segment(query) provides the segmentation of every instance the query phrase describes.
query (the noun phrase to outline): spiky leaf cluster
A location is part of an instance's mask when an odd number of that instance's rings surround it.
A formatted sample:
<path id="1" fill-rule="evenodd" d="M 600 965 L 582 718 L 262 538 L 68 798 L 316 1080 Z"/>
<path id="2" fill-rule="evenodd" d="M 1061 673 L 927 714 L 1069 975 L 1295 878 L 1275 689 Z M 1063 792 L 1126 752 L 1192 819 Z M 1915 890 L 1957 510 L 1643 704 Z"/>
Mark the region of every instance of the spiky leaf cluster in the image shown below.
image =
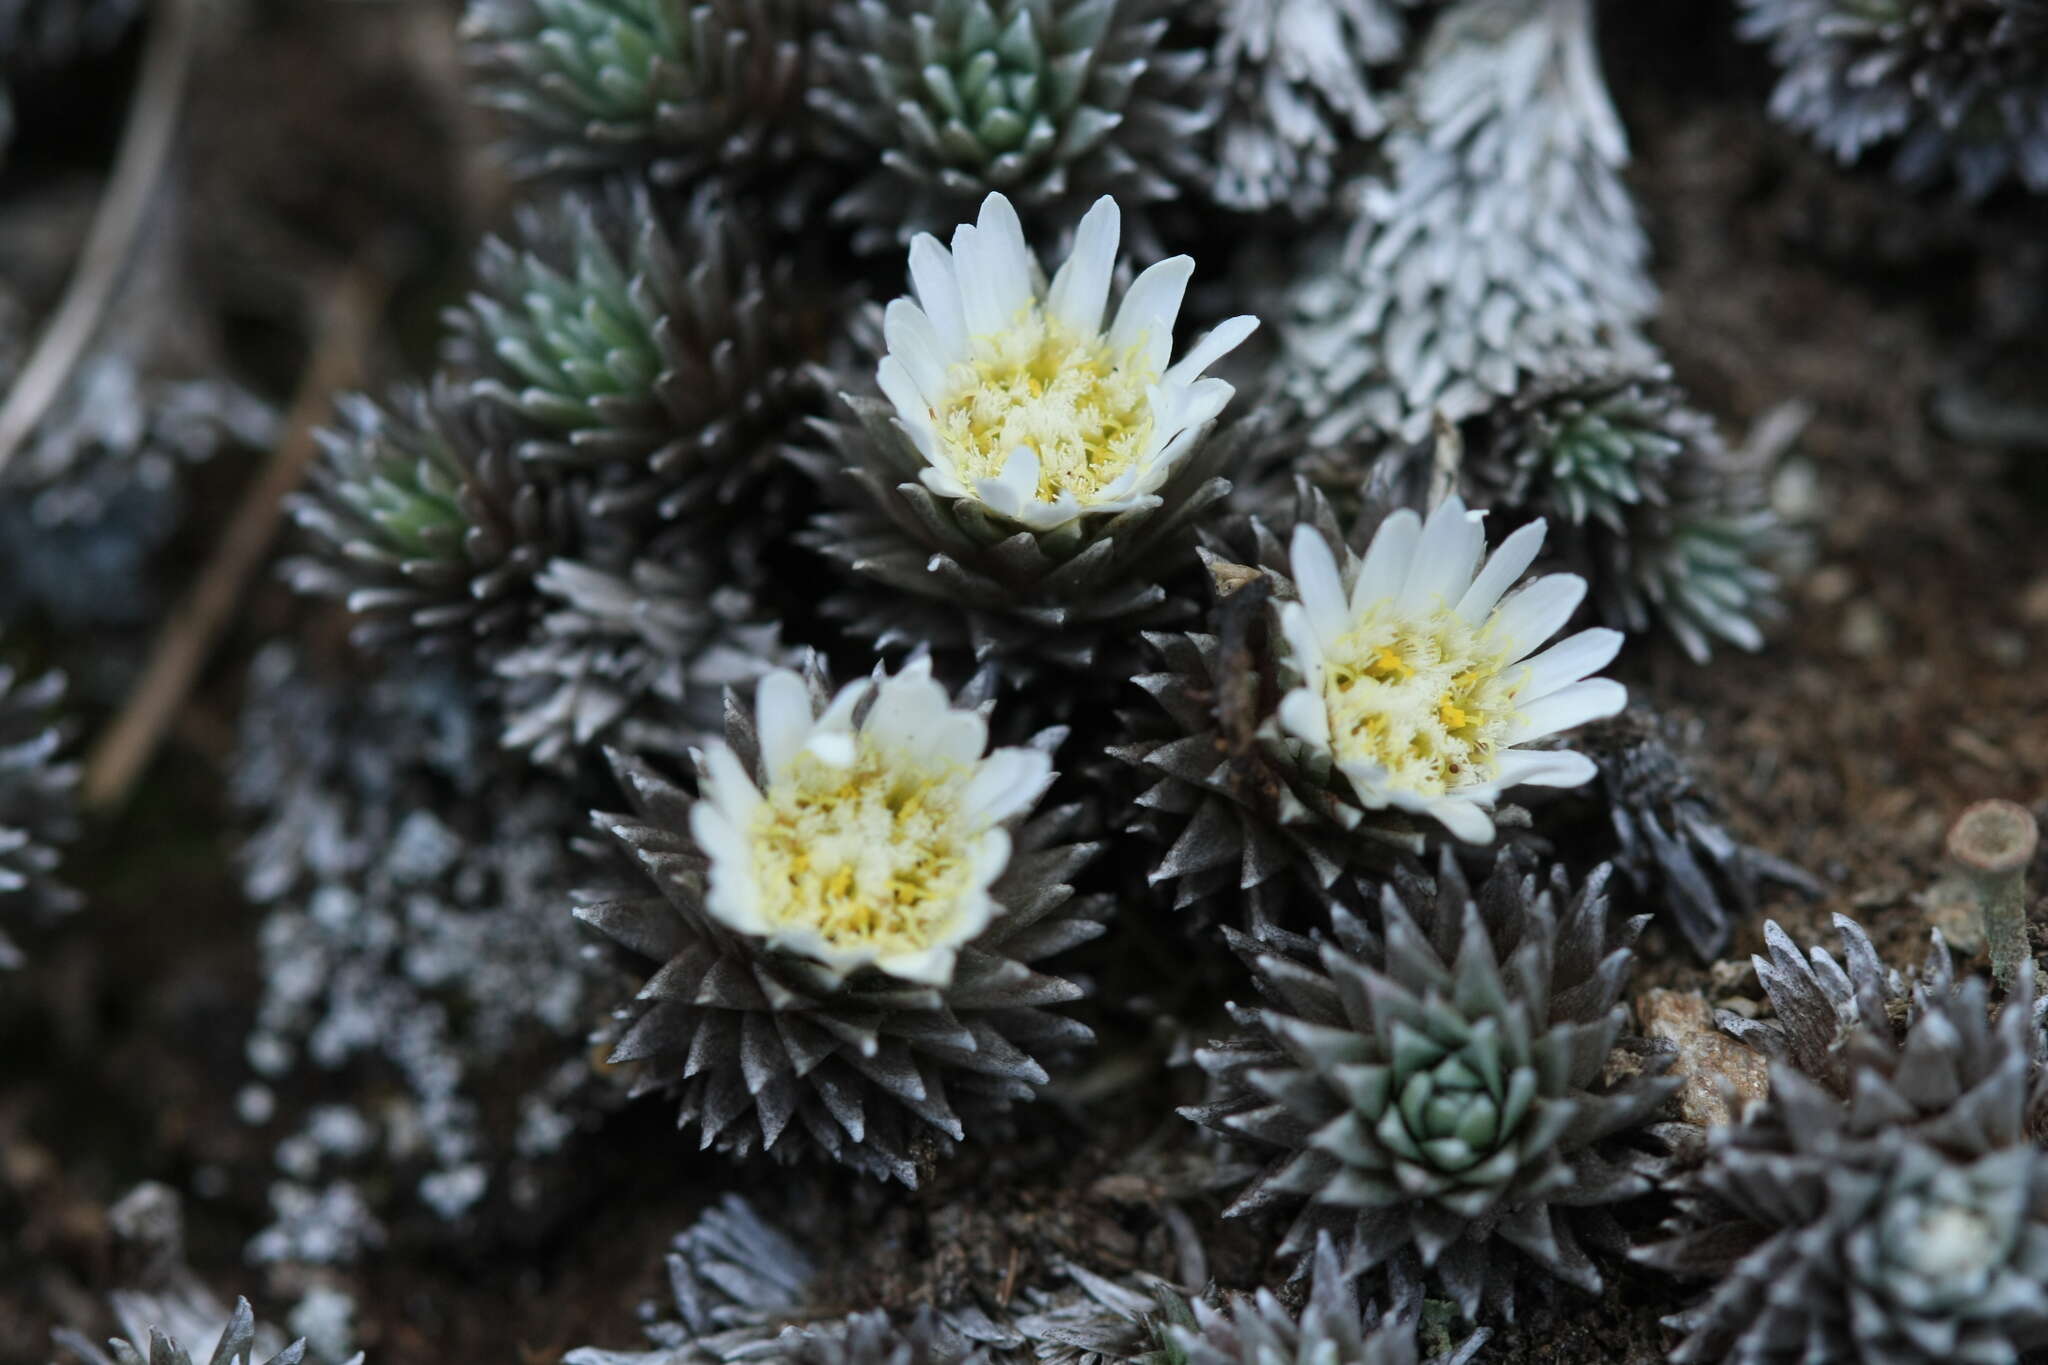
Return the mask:
<path id="1" fill-rule="evenodd" d="M 1339 1236 L 1348 1272 L 1426 1273 L 1472 1318 L 1486 1305 L 1512 1315 L 1524 1266 L 1593 1293 L 1603 1285 L 1586 1245 L 1616 1239 L 1609 1206 L 1652 1188 L 1648 1159 L 1625 1140 L 1649 1123 L 1675 1086 L 1648 1067 L 1611 1086 L 1602 1073 L 1622 1031 L 1635 921 L 1618 933 L 1609 924 L 1603 871 L 1575 891 L 1559 869 L 1546 876 L 1510 849 L 1474 893 L 1448 852 L 1432 880 L 1411 869 L 1399 872 L 1380 898 L 1380 932 L 1342 908 L 1332 910 L 1330 934 L 1307 938 L 1268 927 L 1255 937 L 1226 929 L 1227 941 L 1252 970 L 1266 1007 L 1232 1006 L 1240 1031 L 1196 1055 L 1221 1092 L 1187 1116 L 1272 1153 L 1272 1162 L 1229 1212 L 1292 1211 L 1296 1216 L 1281 1253 L 1307 1259 L 1323 1230 Z"/>
<path id="2" fill-rule="evenodd" d="M 1924 186 L 1952 177 L 1966 197 L 1979 199 L 2012 180 L 2037 193 L 2048 192 L 2048 14 L 2036 0 L 1743 0 L 1740 26 L 1743 36 L 1768 43 L 1782 74 L 1770 102 L 1773 116 L 1804 133 L 1843 163 L 1852 163 L 1876 147 L 1889 149 L 1892 174 L 1907 185 Z"/>
<path id="3" fill-rule="evenodd" d="M 554 556 L 573 552 L 578 542 L 578 501 L 560 481 L 521 461 L 517 419 L 487 399 L 444 379 L 425 389 L 402 388 L 384 405 L 357 394 L 341 402 L 341 426 L 323 433 L 311 489 L 292 504 L 296 519 L 313 536 L 314 553 L 286 565 L 298 591 L 341 599 L 361 619 L 356 634 L 365 644 L 410 643 L 424 650 L 492 650 L 525 630 L 537 610 L 536 576 Z"/>
<path id="4" fill-rule="evenodd" d="M 1606 623 L 1637 633 L 1662 627 L 1695 659 L 1704 662 L 1717 642 L 1751 650 L 1762 646 L 1762 624 L 1778 615 L 1777 577 L 1768 564 L 1784 547 L 1785 533 L 1768 507 L 1759 473 L 1724 444 L 1711 418 L 1690 406 L 1662 366 L 1539 381 L 1480 421 L 1464 474 L 1476 494 L 1497 508 L 1551 519 L 1554 551 L 1590 578 L 1595 606 Z"/>
<path id="5" fill-rule="evenodd" d="M 1617 532 L 1625 531 L 1628 508 L 1670 500 L 1667 488 L 1675 465 L 1715 443 L 1712 420 L 1685 405 L 1666 368 L 1658 367 L 1642 372 L 1543 380 L 1522 390 L 1508 406 L 1507 415 L 1488 422 L 1487 438 L 1470 450 L 1467 477 L 1485 488 L 1489 504 L 1542 511 L 1574 526 L 1597 520 Z"/>
<path id="6" fill-rule="evenodd" d="M 741 588 L 716 585 L 723 575 L 709 563 L 677 550 L 668 560 L 638 559 L 627 574 L 612 574 L 572 560 L 555 560 L 535 581 L 547 607 L 529 640 L 497 661 L 495 671 L 505 684 L 505 744 L 550 767 L 565 767 L 600 743 L 628 753 L 680 757 L 722 727 L 724 688 L 749 686 L 769 669 L 794 662 L 797 653 L 781 644 L 778 624 L 762 619 L 752 598 Z"/>
<path id="7" fill-rule="evenodd" d="M 1179 196 L 1183 186 L 1203 176 L 1198 137 L 1214 118 L 1202 51 L 1166 49 L 1171 4 L 1154 0 L 850 0 L 831 9 L 829 26 L 818 47 L 820 72 L 812 103 L 844 135 L 843 157 L 862 168 L 862 179 L 833 205 L 835 215 L 862 225 L 861 244 L 882 250 L 920 228 L 941 230 L 966 219 L 988 191 L 1002 191 L 1025 213 L 1059 216 L 1103 193 L 1114 194 L 1128 212 Z"/>
<path id="8" fill-rule="evenodd" d="M 196 1342 L 209 1338 L 216 1343 L 206 1359 L 209 1365 L 300 1365 L 306 1358 L 306 1341 L 301 1339 L 279 1349 L 263 1347 L 251 1306 L 245 1298 L 238 1298 L 232 1313 L 223 1324 L 217 1320 L 186 1339 Z M 132 1326 L 125 1328 L 147 1341 L 147 1353 L 130 1340 L 117 1338 L 109 1341 L 104 1352 L 81 1334 L 63 1329 L 55 1334 L 58 1343 L 91 1365 L 193 1365 L 193 1358 L 180 1340 L 167 1333 L 158 1322 L 144 1316 L 144 1332 Z M 156 1305 L 145 1299 L 131 1300 L 133 1310 L 145 1310 Z M 359 1354 L 347 1365 L 360 1365 L 364 1358 Z M 260 1350 L 265 1357 L 260 1363 L 257 1358 Z"/>
<path id="9" fill-rule="evenodd" d="M 1326 207 L 1346 150 L 1379 133 L 1388 120 L 1372 84 L 1373 71 L 1401 57 L 1409 33 L 1401 10 L 1413 0 L 1214 0 L 1218 30 L 1214 55 L 1230 96 L 1214 130 L 1217 161 L 1209 191 L 1224 206 L 1245 211 L 1281 210 L 1304 218 Z"/>
<path id="10" fill-rule="evenodd" d="M 752 1203 L 729 1193 L 674 1239 L 667 1260 L 668 1303 L 643 1305 L 651 1351 L 627 1353 L 585 1346 L 568 1354 L 565 1365 L 682 1365 L 763 1360 L 809 1365 L 988 1365 L 992 1361 L 1040 1360 L 1050 1365 L 1113 1365 L 1132 1360 L 1158 1361 L 1160 1306 L 1169 1296 L 1157 1280 L 1117 1281 L 1068 1265 L 1067 1283 L 1057 1288 L 1023 1285 L 1005 1302 L 965 1300 L 920 1306 L 911 1314 L 868 1311 L 834 1316 L 815 1302 L 826 1276 L 807 1243 L 764 1217 Z M 828 1206 L 817 1208 L 834 1237 L 843 1235 L 843 1213 Z"/>
<path id="11" fill-rule="evenodd" d="M 1269 1291 L 1234 1296 L 1221 1306 L 1197 1299 L 1191 1306 L 1193 1322 L 1169 1326 L 1166 1359 L 1173 1365 L 1315 1365 L 1336 1360 L 1347 1365 L 1422 1365 L 1416 1323 L 1412 1317 L 1392 1317 L 1373 1322 L 1361 1310 L 1354 1281 L 1346 1274 L 1334 1241 L 1326 1234 L 1318 1238 L 1308 1298 L 1297 1314 Z M 1469 1335 L 1454 1351 L 1432 1357 L 1427 1365 L 1465 1365 L 1490 1338 L 1484 1328 Z"/>
<path id="12" fill-rule="evenodd" d="M 1715 1280 L 1705 1301 L 1668 1322 L 1688 1335 L 1672 1355 L 1677 1362 L 1851 1359 L 1879 1365 L 1925 1365 L 1944 1360 L 2015 1360 L 2048 1339 L 2048 1154 L 2039 1145 L 2044 1086 L 2030 967 L 1993 1023 L 1987 986 L 1979 979 L 1956 986 L 1940 937 L 1912 990 L 1884 966 L 1859 926 L 1838 915 L 1843 961 L 1816 947 L 1805 957 L 1775 923 L 1766 930 L 1770 954 L 1753 959 L 1778 1019 L 1760 1022 L 1723 1017 L 1722 1026 L 1762 1045 L 1773 1058 L 1771 1096 L 1741 1125 L 1718 1130 L 1702 1167 L 1682 1185 L 1670 1240 L 1639 1252 L 1640 1259 L 1676 1273 Z"/>
<path id="13" fill-rule="evenodd" d="M 567 195 L 522 212 L 514 240 L 490 239 L 477 257 L 478 289 L 463 308 L 450 311 L 451 355 L 461 369 L 479 376 L 476 394 L 521 419 L 520 458 L 548 469 L 583 469 L 593 478 L 590 507 L 607 516 L 649 507 L 665 521 L 687 523 L 697 537 L 752 545 L 784 529 L 778 519 L 776 434 L 790 416 L 803 350 L 797 338 L 827 296 L 797 289 L 788 261 L 771 268 L 744 236 L 743 217 L 725 197 L 706 191 L 689 198 L 616 190 L 604 196 Z"/>
<path id="14" fill-rule="evenodd" d="M 76 837 L 75 790 L 80 770 L 59 757 L 66 738 L 53 713 L 64 692 L 64 680 L 56 673 L 25 681 L 11 668 L 0 665 L 0 915 L 9 919 L 36 918 L 77 908 L 77 894 L 54 879 L 60 860 L 58 846 Z M 0 930 L 0 968 L 18 967 L 24 961 L 19 948 Z"/>
<path id="15" fill-rule="evenodd" d="M 1621 878 L 1625 902 L 1668 923 L 1701 961 L 1712 960 L 1724 951 L 1732 926 L 1755 912 L 1764 886 L 1774 884 L 1817 895 L 1821 887 L 1803 870 L 1737 838 L 1725 825 L 1722 804 L 1688 757 L 1698 751 L 1697 727 L 1686 728 L 1646 707 L 1638 706 L 1609 721 L 1596 722 L 1580 732 L 1574 744 L 1597 764 L 1599 777 L 1593 786 L 1540 813 L 1535 823 L 1544 835 L 1575 856 L 1613 862 Z"/>
<path id="16" fill-rule="evenodd" d="M 1648 244 L 1619 173 L 1628 155 L 1623 131 L 1599 75 L 1589 0 L 1461 0 L 1436 22 L 1403 98 L 1404 114 L 1386 138 L 1387 176 L 1360 185 L 1356 226 L 1301 271 L 1282 325 L 1289 388 L 1312 418 L 1317 441 L 1336 445 L 1368 431 L 1421 441 L 1438 415 L 1457 422 L 1516 392 L 1526 378 L 1608 358 L 1637 359 L 1648 353 L 1640 332 L 1656 301 L 1646 268 Z"/>
<path id="17" fill-rule="evenodd" d="M 987 929 L 962 948 L 949 984 L 925 986 L 866 966 L 842 977 L 815 960 L 732 930 L 706 910 L 707 859 L 689 834 L 691 798 L 646 765 L 621 757 L 615 767 L 634 810 L 596 820 L 646 881 L 613 899 L 585 899 L 576 916 L 659 970 L 620 1011 L 612 1061 L 633 1066 L 635 1093 L 666 1092 L 680 1103 L 681 1125 L 697 1129 L 701 1146 L 743 1156 L 765 1151 L 785 1160 L 816 1152 L 876 1176 L 916 1186 L 920 1158 L 964 1139 L 970 1125 L 1032 1098 L 1048 1078 L 1044 1063 L 1090 1040 L 1089 1029 L 1046 1008 L 1082 997 L 1082 985 L 1038 970 L 1039 961 L 1101 934 L 1104 905 L 1074 893 L 1069 880 L 1097 853 L 1096 845 L 1070 842 L 1085 819 L 1080 807 L 1053 808 L 1029 817 L 1011 831 L 1012 856 L 990 893 L 1001 909 Z M 726 741 L 756 784 L 767 782 L 751 708 L 735 703 L 728 712 Z M 814 711 L 829 700 L 821 665 L 809 674 Z M 1054 730 L 1034 741 L 1043 748 L 1059 742 Z"/>
<path id="18" fill-rule="evenodd" d="M 568 1353 L 564 1365 L 682 1365 L 689 1361 L 748 1359 L 769 1351 L 786 1326 L 806 1317 L 807 1294 L 819 1272 L 815 1260 L 800 1244 L 739 1195 L 727 1193 L 674 1238 L 665 1259 L 669 1304 L 645 1309 L 651 1351 L 630 1353 L 586 1347 Z"/>
<path id="19" fill-rule="evenodd" d="M 525 1186 L 511 1178 L 557 1150 L 579 1120 L 593 1079 L 582 1042 L 602 973 L 564 907 L 581 874 L 566 845 L 579 822 L 579 804 L 567 789 L 499 751 L 496 718 L 477 702 L 477 680 L 454 667 L 399 667 L 357 686 L 319 677 L 280 647 L 257 657 L 233 787 L 238 801 L 260 819 L 243 849 L 245 892 L 266 913 L 259 933 L 264 983 L 246 1050 L 263 1083 L 291 1101 L 326 1097 L 322 1075 L 371 1062 L 395 1077 L 398 1099 L 371 1113 L 326 1106 L 278 1145 L 279 1164 L 297 1187 L 273 1196 L 280 1223 L 257 1241 L 259 1259 L 293 1246 L 334 1243 L 322 1225 L 367 1223 L 364 1201 L 346 1186 L 312 1187 L 316 1177 L 378 1161 L 376 1188 L 388 1189 L 392 1172 L 414 1179 L 417 1197 L 447 1219 Z M 377 1129 L 387 1122 L 404 1139 L 382 1142 Z"/>
<path id="20" fill-rule="evenodd" d="M 515 172 L 527 176 L 583 173 L 623 166 L 642 166 L 664 182 L 678 183 L 711 169 L 784 162 L 802 146 L 802 100 L 807 80 L 805 46 L 817 0 L 471 0 L 464 31 L 480 101 L 502 113 L 512 130 L 508 153 Z"/>
<path id="21" fill-rule="evenodd" d="M 1231 491 L 1223 472 L 1233 466 L 1250 438 L 1248 423 L 1202 433 L 1158 491 L 1158 504 L 1109 516 L 1081 517 L 1041 534 L 1002 520 L 971 499 L 948 500 L 934 493 L 917 478 L 925 461 L 883 401 L 848 397 L 853 417 L 814 424 L 826 447 L 800 456 L 832 505 L 799 538 L 848 572 L 847 583 L 824 599 L 821 610 L 879 651 L 928 645 L 936 652 L 968 656 L 1014 687 L 1026 687 L 1050 671 L 1111 676 L 1129 672 L 1127 647 L 1141 630 L 1170 626 L 1192 615 L 1192 554 L 1199 525 Z"/>

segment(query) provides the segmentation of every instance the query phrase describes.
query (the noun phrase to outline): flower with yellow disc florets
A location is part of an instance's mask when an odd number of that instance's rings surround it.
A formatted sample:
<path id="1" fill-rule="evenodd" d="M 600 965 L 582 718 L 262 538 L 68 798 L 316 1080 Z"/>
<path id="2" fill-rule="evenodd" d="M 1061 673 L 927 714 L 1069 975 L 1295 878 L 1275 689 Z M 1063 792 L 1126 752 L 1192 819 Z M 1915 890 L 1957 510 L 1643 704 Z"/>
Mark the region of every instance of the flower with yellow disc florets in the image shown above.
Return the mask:
<path id="1" fill-rule="evenodd" d="M 1120 231 L 1117 203 L 1104 196 L 1081 221 L 1073 252 L 1046 288 L 1013 207 L 1001 195 L 990 195 L 975 226 L 957 229 L 950 254 L 927 234 L 912 242 L 910 264 L 915 299 L 897 299 L 884 315 L 889 352 L 877 371 L 881 387 L 928 464 L 918 475 L 930 490 L 950 499 L 973 498 L 999 516 L 1035 531 L 1048 531 L 1081 516 L 1112 514 L 1158 503 L 1158 490 L 1204 424 L 1219 414 L 1234 392 L 1228 383 L 1201 374 L 1256 329 L 1257 319 L 1245 315 L 1226 321 L 1171 367 L 1173 328 L 1195 262 L 1183 255 L 1154 264 L 1138 276 L 1104 330 L 1105 313 Z"/>
<path id="2" fill-rule="evenodd" d="M 1577 787 L 1594 777 L 1594 765 L 1580 753 L 1520 747 L 1623 709 L 1627 692 L 1618 682 L 1589 676 L 1614 658 L 1623 636 L 1608 629 L 1582 630 L 1537 655 L 1536 650 L 1565 624 L 1585 594 L 1586 581 L 1570 573 L 1543 576 L 1508 595 L 1541 546 L 1545 528 L 1539 520 L 1511 535 L 1486 562 L 1482 516 L 1454 496 L 1437 507 L 1426 523 L 1412 511 L 1397 511 L 1381 525 L 1362 561 L 1347 554 L 1342 570 L 1325 537 L 1305 524 L 1294 532 L 1290 561 L 1300 600 L 1284 605 L 1280 619 L 1294 685 L 1279 705 L 1280 728 L 1308 759 L 1341 772 L 1362 807 L 1401 809 L 1432 818 L 1463 839 L 1484 844 L 1493 836 L 1490 811 L 1503 790 L 1518 785 Z"/>
<path id="3" fill-rule="evenodd" d="M 1119 206 L 1105 196 L 1080 221 L 1071 255 L 1047 283 L 1008 199 L 991 194 L 975 223 L 958 227 L 950 249 L 921 234 L 908 252 L 913 295 L 892 301 L 884 316 L 885 354 L 875 376 L 886 402 L 849 398 L 861 426 L 825 425 L 837 455 L 808 461 L 843 506 L 822 517 L 809 539 L 821 552 L 913 599 L 876 607 L 849 593 L 827 606 L 870 638 L 918 634 L 944 649 L 958 643 L 1023 659 L 1069 653 L 1087 667 L 1098 628 L 1115 623 L 1122 635 L 1172 616 L 1165 577 L 1190 567 L 1194 520 L 1229 491 L 1219 476 L 1233 443 L 1205 439 L 1235 390 L 1204 372 L 1257 328 L 1253 317 L 1230 318 L 1173 362 L 1173 331 L 1195 263 L 1182 255 L 1141 271 L 1111 313 L 1109 295 L 1120 235 Z M 923 609 L 935 618 L 928 631 L 904 626 L 905 612 Z"/>
<path id="4" fill-rule="evenodd" d="M 578 915 L 637 954 L 665 963 L 624 1012 L 613 1060 L 638 1064 L 640 1088 L 673 1091 L 707 1147 L 792 1154 L 808 1145 L 864 1170 L 915 1184 L 918 1155 L 964 1136 L 963 1118 L 1031 1098 L 1048 1077 L 1040 1059 L 1089 1038 L 1087 1029 L 1041 1008 L 1080 997 L 1080 986 L 1032 971 L 1032 962 L 1099 934 L 1096 904 L 1074 898 L 1067 881 L 1096 849 L 1059 842 L 1080 820 L 1075 808 L 1029 814 L 1053 776 L 1048 754 L 1062 732 L 1047 732 L 1027 747 L 988 749 L 988 722 L 980 711 L 953 707 L 922 657 L 893 676 L 881 673 L 830 694 L 820 672 L 773 671 L 759 681 L 752 710 L 733 708 L 725 741 L 701 753 L 696 802 L 642 766 L 620 759 L 620 775 L 639 812 L 599 819 L 660 892 L 586 904 Z"/>

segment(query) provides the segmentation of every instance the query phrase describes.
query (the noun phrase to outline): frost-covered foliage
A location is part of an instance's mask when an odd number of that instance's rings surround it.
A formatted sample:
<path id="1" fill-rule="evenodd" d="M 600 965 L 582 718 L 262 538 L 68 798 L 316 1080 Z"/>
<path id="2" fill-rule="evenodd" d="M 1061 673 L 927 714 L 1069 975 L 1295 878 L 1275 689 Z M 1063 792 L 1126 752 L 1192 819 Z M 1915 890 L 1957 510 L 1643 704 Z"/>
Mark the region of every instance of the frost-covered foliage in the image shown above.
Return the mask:
<path id="1" fill-rule="evenodd" d="M 526 1167 L 556 1150 L 576 1125 L 592 1076 L 580 1041 L 603 971 L 589 958 L 567 907 L 577 872 L 568 846 L 581 814 L 567 789 L 497 753 L 493 719 L 476 704 L 476 683 L 454 667 L 396 669 L 368 682 L 323 681 L 280 646 L 261 655 L 254 670 L 234 793 L 259 821 L 244 850 L 246 892 L 267 910 L 260 933 L 265 981 L 247 1051 L 261 1082 L 243 1097 L 244 1117 L 263 1122 L 299 1093 L 323 1093 L 317 1076 L 365 1059 L 390 1069 L 404 1098 L 369 1112 L 345 1104 L 316 1107 L 276 1149 L 284 1183 L 272 1193 L 278 1222 L 253 1248 L 264 1259 L 341 1259 L 375 1237 L 364 1196 L 346 1183 L 318 1184 L 323 1174 L 392 1170 L 413 1180 L 413 1196 L 452 1219 L 490 1195 L 517 1203 L 533 1198 Z"/>
<path id="2" fill-rule="evenodd" d="M 1905 184 L 1923 187 L 1952 177 L 1964 195 L 1976 200 L 2013 181 L 2036 193 L 2048 192 L 2048 11 L 2036 0 L 1742 0 L 1740 27 L 1744 36 L 1766 42 L 1782 73 L 1771 100 L 1771 112 L 1847 164 L 1880 146 L 1890 151 L 1892 173 Z"/>
<path id="3" fill-rule="evenodd" d="M 56 880 L 61 845 L 77 835 L 74 799 L 79 769 L 61 756 L 66 737 L 54 713 L 65 686 L 55 673 L 23 681 L 12 668 L 0 664 L 0 970 L 21 966 L 23 954 L 5 933 L 5 922 L 32 922 L 77 908 L 79 896 Z"/>
<path id="4" fill-rule="evenodd" d="M 1328 203 L 1338 174 L 1387 123 L 1386 90 L 1375 88 L 1379 70 L 1404 55 L 1414 0 L 1208 0 L 1216 15 L 1215 58 L 1221 77 L 1228 82 L 1229 100 L 1214 130 L 1217 161 L 1209 191 L 1219 203 L 1241 210 L 1279 209 L 1305 219 Z"/>
<path id="5" fill-rule="evenodd" d="M 1641 330 L 1657 300 L 1647 270 L 1648 244 L 1619 173 L 1628 156 L 1625 137 L 1598 70 L 1591 0 L 1461 0 L 1438 19 L 1410 77 L 1401 116 L 1385 140 L 1386 173 L 1357 185 L 1356 224 L 1303 266 L 1282 319 L 1289 389 L 1313 419 L 1316 440 L 1334 444 L 1371 431 L 1420 441 L 1437 415 L 1461 421 L 1516 393 L 1528 379 L 1608 360 L 1637 361 L 1649 354 Z"/>

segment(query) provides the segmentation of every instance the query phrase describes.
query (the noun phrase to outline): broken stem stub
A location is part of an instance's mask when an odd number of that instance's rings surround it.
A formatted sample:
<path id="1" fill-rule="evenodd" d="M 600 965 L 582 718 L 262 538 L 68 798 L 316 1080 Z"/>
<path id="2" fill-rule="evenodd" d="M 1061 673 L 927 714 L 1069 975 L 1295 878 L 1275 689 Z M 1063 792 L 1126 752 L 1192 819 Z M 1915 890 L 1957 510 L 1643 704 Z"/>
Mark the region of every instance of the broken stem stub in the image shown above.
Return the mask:
<path id="1" fill-rule="evenodd" d="M 2028 928 L 2026 875 L 2039 843 L 2038 822 L 2026 808 L 2010 801 L 1994 799 L 1976 802 L 1960 815 L 1949 832 L 1946 851 L 1967 879 L 1981 911 L 1995 979 L 2001 987 L 2009 989 L 2020 968 L 2032 956 Z"/>

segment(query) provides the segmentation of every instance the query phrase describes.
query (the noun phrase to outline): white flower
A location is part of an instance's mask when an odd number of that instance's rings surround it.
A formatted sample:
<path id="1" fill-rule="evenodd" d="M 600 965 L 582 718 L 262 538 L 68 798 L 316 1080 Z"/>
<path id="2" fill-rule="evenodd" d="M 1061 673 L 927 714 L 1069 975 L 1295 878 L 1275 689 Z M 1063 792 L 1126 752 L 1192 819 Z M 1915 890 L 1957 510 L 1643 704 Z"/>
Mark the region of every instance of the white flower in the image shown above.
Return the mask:
<path id="1" fill-rule="evenodd" d="M 1623 639 L 1617 630 L 1586 629 L 1529 658 L 1569 618 L 1586 592 L 1585 580 L 1569 573 L 1543 576 L 1502 599 L 1533 561 L 1546 533 L 1540 520 L 1515 531 L 1486 562 L 1482 516 L 1453 496 L 1423 521 L 1413 511 L 1397 511 L 1381 525 L 1362 561 L 1347 553 L 1343 573 L 1323 536 L 1304 524 L 1294 531 L 1290 560 L 1300 599 L 1283 607 L 1281 622 L 1299 684 L 1283 698 L 1279 713 L 1282 730 L 1343 772 L 1363 807 L 1395 808 L 1429 815 L 1465 841 L 1485 844 L 1494 834 L 1489 813 L 1502 790 L 1521 784 L 1571 788 L 1592 779 L 1595 765 L 1581 753 L 1516 747 L 1618 712 L 1627 702 L 1621 683 L 1589 677 L 1613 659 Z"/>
<path id="2" fill-rule="evenodd" d="M 1157 493 L 1206 423 L 1219 414 L 1234 392 L 1229 384 L 1201 373 L 1254 331 L 1258 320 L 1242 315 L 1218 326 L 1171 368 L 1173 329 L 1194 262 L 1183 255 L 1150 266 L 1127 290 L 1106 333 L 1103 324 L 1120 231 L 1118 205 L 1106 195 L 1081 219 L 1072 253 L 1047 287 L 1009 200 L 993 193 L 982 204 L 977 224 L 957 227 L 950 252 L 929 234 L 919 234 L 910 247 L 909 267 L 915 299 L 897 298 L 885 312 L 886 354 L 877 379 L 926 464 L 919 477 L 939 497 L 977 500 L 994 513 L 1034 531 L 1047 531 L 1087 514 L 1111 514 L 1160 504 Z"/>
<path id="3" fill-rule="evenodd" d="M 977 937 L 1000 910 L 989 889 L 1008 864 L 1012 845 L 1004 823 L 1029 809 L 1052 780 L 1050 758 L 1037 750 L 1004 747 L 986 755 L 987 723 L 976 711 L 955 709 L 923 659 L 897 673 L 849 684 L 815 717 L 808 687 L 792 670 L 770 671 L 756 686 L 756 722 L 765 787 L 758 787 L 730 746 L 714 744 L 701 755 L 702 797 L 691 810 L 691 832 L 710 863 L 706 909 L 737 932 L 810 957 L 842 976 L 867 964 L 906 980 L 939 986 L 950 981 L 959 947 Z"/>

